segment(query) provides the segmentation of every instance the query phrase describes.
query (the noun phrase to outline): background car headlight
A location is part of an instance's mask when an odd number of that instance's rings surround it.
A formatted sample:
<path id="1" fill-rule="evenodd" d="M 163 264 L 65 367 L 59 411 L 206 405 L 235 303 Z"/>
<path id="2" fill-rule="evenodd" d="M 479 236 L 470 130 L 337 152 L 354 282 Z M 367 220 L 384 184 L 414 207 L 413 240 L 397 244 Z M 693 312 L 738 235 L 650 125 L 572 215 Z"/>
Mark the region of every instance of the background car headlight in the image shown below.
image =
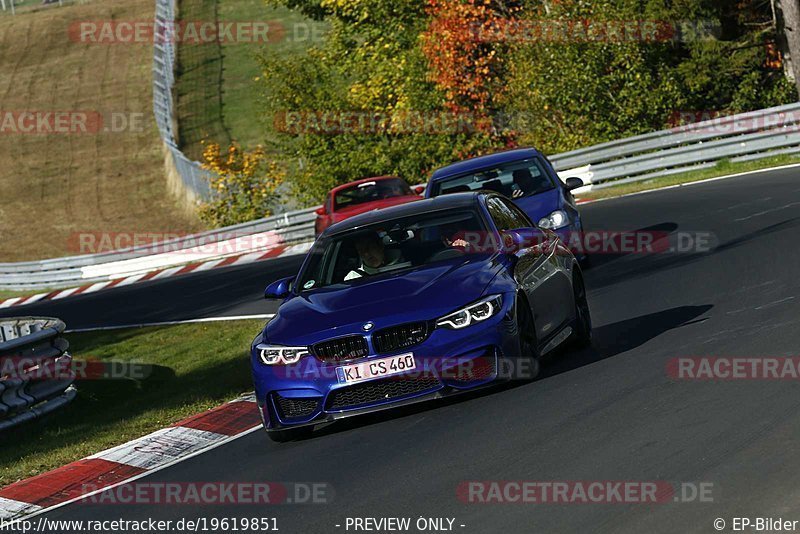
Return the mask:
<path id="1" fill-rule="evenodd" d="M 284 365 L 296 363 L 304 356 L 309 354 L 308 347 L 292 347 L 268 345 L 264 344 L 260 344 L 255 347 L 262 362 L 267 365 Z"/>
<path id="2" fill-rule="evenodd" d="M 557 210 L 543 218 L 538 222 L 538 226 L 541 228 L 553 230 L 569 225 L 569 219 L 566 213 L 562 210 Z"/>
<path id="3" fill-rule="evenodd" d="M 441 318 L 436 323 L 437 327 L 441 327 L 453 329 L 459 329 L 464 328 L 474 323 L 483 321 L 495 315 L 502 307 L 502 295 L 494 295 L 483 299 L 462 309 Z"/>

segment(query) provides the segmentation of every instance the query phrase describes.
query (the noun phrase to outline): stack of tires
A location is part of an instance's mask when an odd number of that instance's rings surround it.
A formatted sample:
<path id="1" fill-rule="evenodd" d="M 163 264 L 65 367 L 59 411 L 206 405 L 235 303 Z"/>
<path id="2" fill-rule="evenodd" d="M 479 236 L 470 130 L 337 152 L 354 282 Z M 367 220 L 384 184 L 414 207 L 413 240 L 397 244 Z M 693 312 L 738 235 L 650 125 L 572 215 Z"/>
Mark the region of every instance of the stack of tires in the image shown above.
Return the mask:
<path id="1" fill-rule="evenodd" d="M 58 319 L 37 317 L 22 317 L 20 318 L 0 319 L 0 432 L 50 413 L 72 401 L 77 393 L 73 385 L 75 378 L 71 357 L 67 352 L 68 344 L 63 335 L 66 325 Z"/>

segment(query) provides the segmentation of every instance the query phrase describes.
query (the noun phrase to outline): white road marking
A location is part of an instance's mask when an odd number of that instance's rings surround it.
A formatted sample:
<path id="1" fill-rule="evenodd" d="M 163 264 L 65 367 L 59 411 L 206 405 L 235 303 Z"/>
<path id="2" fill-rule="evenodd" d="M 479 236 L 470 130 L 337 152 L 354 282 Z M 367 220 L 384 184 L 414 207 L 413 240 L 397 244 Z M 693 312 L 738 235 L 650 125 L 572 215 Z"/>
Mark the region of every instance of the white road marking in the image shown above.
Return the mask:
<path id="1" fill-rule="evenodd" d="M 58 300 L 69 296 L 76 292 L 79 288 L 80 287 L 73 287 L 75 288 L 66 289 L 60 292 L 53 297 L 52 296 L 52 300 Z"/>
<path id="2" fill-rule="evenodd" d="M 795 296 L 791 296 L 759 306 L 754 309 L 758 310 L 761 310 L 769 308 L 791 300 L 794 300 Z"/>
<path id="3" fill-rule="evenodd" d="M 41 300 L 49 294 L 50 294 L 50 292 L 46 292 L 44 293 L 40 293 L 32 296 L 26 299 L 23 305 L 27 305 L 38 301 Z"/>
<path id="4" fill-rule="evenodd" d="M 35 513 L 42 510 L 41 506 L 0 497 L 0 519 L 10 519 L 22 513 Z"/>
<path id="5" fill-rule="evenodd" d="M 248 320 L 269 319 L 273 318 L 275 314 L 255 314 L 253 315 L 225 316 L 170 321 L 122 325 L 98 327 L 93 328 L 75 329 L 66 330 L 65 333 L 75 333 L 136 328 L 166 326 L 199 323 L 233 321 Z"/>
<path id="6" fill-rule="evenodd" d="M 735 219 L 736 222 L 740 222 L 756 217 L 761 216 L 783 210 L 795 206 L 800 205 L 800 202 L 793 202 L 793 203 L 763 211 L 740 218 Z"/>
<path id="7" fill-rule="evenodd" d="M 59 504 L 43 509 L 36 510 L 29 515 L 24 516 L 26 520 L 51 511 L 57 509 L 82 501 L 92 496 L 97 495 L 125 484 L 129 484 L 158 472 L 169 468 L 177 464 L 225 445 L 233 441 L 255 432 L 261 430 L 261 424 L 235 435 L 211 444 L 206 448 L 189 454 L 125 480 L 119 482 L 79 496 Z M 8 527 L 12 526 L 22 518 L 19 518 L 6 525 Z"/>
<path id="8" fill-rule="evenodd" d="M 0 309 L 5 308 L 7 308 L 13 305 L 22 299 L 22 297 L 16 297 L 3 301 L 0 305 Z"/>
<path id="9" fill-rule="evenodd" d="M 205 449 L 213 443 L 225 440 L 228 436 L 222 434 L 185 427 L 169 427 L 113 448 L 88 457 L 88 459 L 100 459 L 150 470 L 163 466 L 186 455 Z"/>
<path id="10" fill-rule="evenodd" d="M 91 293 L 102 289 L 109 285 L 112 281 L 107 281 L 105 282 L 100 282 L 93 284 L 86 289 L 83 293 L 85 294 L 87 293 Z"/>

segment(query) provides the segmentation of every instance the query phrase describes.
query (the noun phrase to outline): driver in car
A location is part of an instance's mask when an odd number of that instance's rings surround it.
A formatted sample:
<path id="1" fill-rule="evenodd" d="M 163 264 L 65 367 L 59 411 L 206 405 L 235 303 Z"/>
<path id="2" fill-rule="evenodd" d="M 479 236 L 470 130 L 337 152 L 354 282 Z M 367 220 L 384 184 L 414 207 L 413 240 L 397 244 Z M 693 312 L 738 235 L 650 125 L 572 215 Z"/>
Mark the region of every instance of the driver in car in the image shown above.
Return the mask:
<path id="1" fill-rule="evenodd" d="M 344 279 L 346 281 L 380 273 L 381 268 L 393 265 L 399 262 L 399 257 L 392 258 L 388 257 L 383 241 L 379 235 L 371 232 L 359 238 L 355 244 L 361 263 L 360 267 L 349 272 Z"/>
<path id="2" fill-rule="evenodd" d="M 466 251 L 470 248 L 470 244 L 465 238 L 465 232 L 456 224 L 449 224 L 441 227 L 441 238 L 443 243 L 446 247 L 453 248 L 462 249 Z"/>

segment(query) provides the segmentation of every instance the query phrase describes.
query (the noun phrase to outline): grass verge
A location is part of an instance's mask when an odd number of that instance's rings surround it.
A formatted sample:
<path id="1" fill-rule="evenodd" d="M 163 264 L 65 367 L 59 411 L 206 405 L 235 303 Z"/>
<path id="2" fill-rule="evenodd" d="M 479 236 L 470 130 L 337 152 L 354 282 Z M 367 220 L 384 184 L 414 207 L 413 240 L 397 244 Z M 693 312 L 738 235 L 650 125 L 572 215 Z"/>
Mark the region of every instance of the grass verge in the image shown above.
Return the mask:
<path id="1" fill-rule="evenodd" d="M 656 189 L 739 173 L 762 170 L 785 165 L 800 163 L 800 155 L 780 155 L 758 160 L 738 163 L 733 163 L 727 160 L 721 160 L 714 167 L 695 171 L 689 171 L 684 173 L 605 188 L 589 192 L 578 197 L 582 200 L 595 200 L 615 197 L 628 194 Z"/>
<path id="2" fill-rule="evenodd" d="M 52 6 L 38 11 L 20 10 L 16 16 L 0 16 L 0 103 L 7 112 L 37 111 L 42 113 L 76 111 L 103 115 L 105 126 L 95 133 L 45 133 L 26 134 L 14 128 L 1 135 L 0 160 L 5 163 L 0 169 L 0 227 L 4 230 L 0 245 L 0 261 L 9 262 L 75 254 L 76 235 L 81 233 L 112 232 L 181 233 L 201 229 L 200 222 L 178 210 L 167 188 L 161 144 L 152 113 L 152 47 L 145 44 L 98 44 L 70 38 L 69 28 L 82 21 L 151 21 L 155 11 L 153 0 L 132 0 L 125 2 L 84 0 L 62 7 Z M 111 117 L 123 118 L 131 127 L 114 129 Z M 40 2 L 25 2 L 30 7 Z"/>
<path id="3" fill-rule="evenodd" d="M 272 29 L 280 29 L 279 38 L 270 43 L 227 42 L 179 46 L 176 79 L 177 108 L 179 129 L 179 143 L 183 151 L 192 159 L 200 159 L 202 152 L 201 140 L 207 140 L 225 145 L 233 140 L 248 148 L 265 143 L 263 117 L 260 111 L 262 100 L 267 97 L 256 80 L 261 74 L 257 55 L 283 55 L 307 49 L 321 34 L 321 29 L 312 32 L 312 27 L 325 28 L 326 24 L 312 21 L 287 8 L 268 6 L 263 1 L 239 0 L 180 0 L 180 17 L 184 20 L 200 21 L 213 20 L 224 22 L 269 22 Z"/>
<path id="4" fill-rule="evenodd" d="M 73 357 L 80 360 L 97 359 L 104 361 L 150 364 L 154 366 L 149 377 L 141 380 L 108 380 L 82 381 L 78 383 L 79 396 L 68 406 L 43 419 L 21 427 L 3 437 L 0 452 L 0 486 L 33 476 L 158 430 L 184 418 L 221 404 L 253 389 L 247 354 L 249 344 L 264 322 L 251 320 L 107 331 L 67 335 Z"/>

